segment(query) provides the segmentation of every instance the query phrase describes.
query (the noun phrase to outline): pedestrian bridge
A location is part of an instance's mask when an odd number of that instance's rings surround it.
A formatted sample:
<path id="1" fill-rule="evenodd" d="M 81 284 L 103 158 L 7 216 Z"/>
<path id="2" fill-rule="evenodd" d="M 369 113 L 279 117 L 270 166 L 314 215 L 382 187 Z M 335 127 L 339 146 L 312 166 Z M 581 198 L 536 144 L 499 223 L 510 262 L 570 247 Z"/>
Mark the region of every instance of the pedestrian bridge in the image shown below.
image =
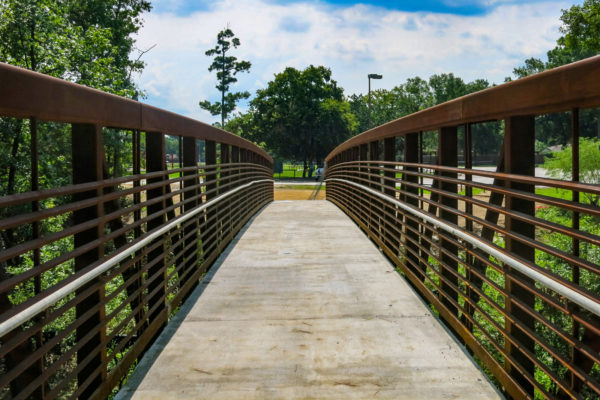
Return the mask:
<path id="1" fill-rule="evenodd" d="M 119 394 L 119 398 L 148 399 L 186 398 L 193 399 L 302 399 L 306 398 L 325 399 L 383 398 L 398 399 L 460 398 L 466 393 L 476 394 L 479 399 L 498 399 L 498 395 L 481 371 L 435 318 L 427 306 L 395 270 L 393 266 L 342 211 L 328 201 L 276 201 L 263 208 L 242 231 L 220 258 L 161 336 Z"/>
<path id="2" fill-rule="evenodd" d="M 273 159 L 259 147 L 225 131 L 150 106 L 0 63 L 0 128 L 11 143 L 0 202 L 0 398 L 224 398 L 557 398 L 592 399 L 600 397 L 600 185 L 583 182 L 586 160 L 579 152 L 580 137 L 599 134 L 600 57 L 596 57 L 466 96 L 379 126 L 341 144 L 327 156 L 326 201 L 273 202 Z M 571 168 L 561 180 L 535 176 L 535 136 L 538 124 L 553 124 L 570 138 Z M 495 172 L 476 168 L 473 161 L 473 140 L 491 124 L 503 134 Z"/>

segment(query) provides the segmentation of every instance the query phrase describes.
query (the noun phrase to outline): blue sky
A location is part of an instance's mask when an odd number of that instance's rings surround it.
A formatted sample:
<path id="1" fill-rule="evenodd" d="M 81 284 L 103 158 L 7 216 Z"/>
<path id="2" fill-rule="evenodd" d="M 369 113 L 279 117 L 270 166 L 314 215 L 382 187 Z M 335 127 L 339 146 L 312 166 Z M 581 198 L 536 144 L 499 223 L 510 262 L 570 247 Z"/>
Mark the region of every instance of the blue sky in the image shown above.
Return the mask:
<path id="1" fill-rule="evenodd" d="M 434 0 L 401 1 L 379 0 L 367 0 L 359 2 L 347 0 L 313 0 L 307 2 L 319 5 L 328 5 L 334 7 L 346 7 L 355 5 L 359 3 L 362 4 L 384 8 L 390 10 L 396 10 L 410 12 L 423 12 L 442 13 L 462 15 L 481 15 L 486 13 L 498 6 L 506 3 L 519 4 L 529 4 L 543 1 L 541 0 L 519 1 L 503 0 L 490 1 L 474 0 L 448 0 L 444 1 Z M 214 1 L 198 0 L 193 0 L 189 1 L 159 1 L 154 3 L 156 12 L 174 12 L 181 15 L 200 10 L 210 10 L 212 5 L 214 5 Z M 298 0 L 269 0 L 268 3 L 283 5 L 293 3 L 305 3 L 308 1 Z"/>
<path id="2" fill-rule="evenodd" d="M 219 96 L 215 88 L 215 76 L 206 70 L 211 61 L 203 52 L 214 46 L 217 32 L 228 25 L 243 43 L 231 55 L 253 62 L 250 73 L 240 75 L 234 90 L 247 90 L 254 93 L 286 67 L 304 68 L 311 64 L 331 67 L 335 79 L 347 94 L 367 92 L 367 73 L 381 73 L 384 79 L 373 83 L 374 88 L 390 88 L 415 75 L 427 79 L 434 74 L 451 72 L 468 81 L 480 78 L 499 84 L 527 57 L 543 57 L 560 35 L 559 31 L 561 10 L 571 6 L 574 0 L 445 0 L 399 1 L 367 0 L 359 3 L 346 0 L 211 0 L 155 0 L 153 10 L 145 16 L 145 25 L 137 37 L 137 47 L 141 49 L 154 48 L 143 57 L 147 65 L 137 82 L 148 93 L 145 102 L 210 123 L 218 120 L 198 107 L 198 100 L 217 100 Z M 240 111 L 244 111 L 248 104 L 241 104 Z"/>

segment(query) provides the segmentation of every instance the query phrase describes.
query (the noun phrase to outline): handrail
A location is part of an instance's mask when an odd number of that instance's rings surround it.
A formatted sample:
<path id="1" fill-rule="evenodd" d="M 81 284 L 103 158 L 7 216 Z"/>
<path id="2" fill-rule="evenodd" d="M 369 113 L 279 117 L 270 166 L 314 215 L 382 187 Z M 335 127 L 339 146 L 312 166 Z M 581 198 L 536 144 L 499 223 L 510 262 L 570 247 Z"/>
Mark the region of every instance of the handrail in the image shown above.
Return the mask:
<path id="1" fill-rule="evenodd" d="M 374 190 L 368 187 L 348 180 L 336 178 L 329 178 L 325 181 L 336 181 L 357 187 L 370 193 L 377 197 L 395 205 L 428 222 L 464 240 L 470 244 L 482 250 L 521 272 L 525 275 L 535 280 L 569 300 L 600 317 L 600 303 L 592 300 L 551 278 L 534 270 L 514 257 L 497 249 L 474 235 L 470 234 L 459 228 L 451 225 L 439 219 L 430 216 L 418 210 L 418 208 L 411 206 L 406 203 L 399 201 L 379 191 Z"/>
<path id="2" fill-rule="evenodd" d="M 327 162 L 337 155 L 355 146 L 390 137 L 437 129 L 441 127 L 461 125 L 467 123 L 480 122 L 501 119 L 509 116 L 551 113 L 574 108 L 600 107 L 600 79 L 600 55 L 486 89 L 476 93 L 470 94 L 398 119 L 372 129 L 349 139 L 338 146 L 325 158 Z"/>
<path id="3" fill-rule="evenodd" d="M 263 179 L 250 182 L 230 190 L 172 220 L 167 224 L 138 240 L 132 245 L 98 265 L 97 267 L 65 285 L 61 288 L 36 302 L 17 314 L 1 322 L 0 323 L 0 338 L 65 297 L 79 289 L 89 282 L 98 277 L 125 259 L 146 246 L 155 239 L 171 230 L 180 224 L 190 219 L 209 207 L 213 206 L 220 201 L 242 190 L 258 183 L 273 182 L 273 179 Z"/>
<path id="4" fill-rule="evenodd" d="M 16 398 L 105 398 L 118 388 L 135 364 L 216 259 L 250 218 L 273 199 L 273 159 L 263 149 L 247 140 L 207 124 L 135 101 L 9 65 L 0 63 L 0 118 L 16 118 L 6 128 L 30 131 L 28 147 L 15 135 L 19 156 L 30 161 L 29 178 L 29 185 L 17 185 L 0 199 L 0 276 L 0 360 L 5 367 L 0 374 L 0 391 Z M 61 187 L 42 188 L 45 171 L 40 166 L 47 157 L 40 143 L 52 133 L 68 135 L 58 148 L 69 160 L 60 171 L 60 181 L 47 182 L 52 186 L 64 183 Z M 178 168 L 167 168 L 167 135 L 177 142 Z M 105 139 L 116 133 L 127 144 L 107 157 Z M 123 171 L 110 168 L 120 163 Z M 46 122 L 70 124 L 66 126 Z"/>
<path id="5" fill-rule="evenodd" d="M 580 129 L 589 129 L 594 113 L 587 109 L 600 106 L 600 55 L 581 61 L 471 94 L 401 118 L 353 137 L 335 148 L 325 159 L 328 165 L 326 197 L 350 216 L 396 265 L 424 299 L 439 312 L 439 316 L 468 347 L 500 384 L 500 389 L 514 398 L 580 398 L 592 392 L 600 396 L 600 381 L 592 372 L 594 365 L 600 365 L 600 293 L 597 285 L 600 275 L 597 247 L 600 242 L 598 199 L 600 185 L 580 181 L 584 165 L 580 165 Z M 560 112 L 561 123 L 568 123 L 571 157 L 571 180 L 558 180 L 535 176 L 536 157 L 535 141 L 541 115 Z M 476 124 L 496 120 L 504 122 L 493 127 L 495 133 L 503 132 L 496 172 L 473 169 L 473 140 Z M 424 133 L 436 130 L 436 134 L 426 138 L 437 142 L 436 160 L 433 164 L 424 162 Z M 400 142 L 403 149 L 403 161 L 397 161 Z M 549 188 L 557 189 L 555 194 L 545 191 Z"/>
<path id="6" fill-rule="evenodd" d="M 0 115 L 9 117 L 28 118 L 33 117 L 46 121 L 76 123 L 93 123 L 104 126 L 155 132 L 192 137 L 199 139 L 216 141 L 252 151 L 260 155 L 272 163 L 274 159 L 265 151 L 246 139 L 210 125 L 158 108 L 143 103 L 63 80 L 0 62 L 0 80 L 2 84 L 0 100 Z"/>

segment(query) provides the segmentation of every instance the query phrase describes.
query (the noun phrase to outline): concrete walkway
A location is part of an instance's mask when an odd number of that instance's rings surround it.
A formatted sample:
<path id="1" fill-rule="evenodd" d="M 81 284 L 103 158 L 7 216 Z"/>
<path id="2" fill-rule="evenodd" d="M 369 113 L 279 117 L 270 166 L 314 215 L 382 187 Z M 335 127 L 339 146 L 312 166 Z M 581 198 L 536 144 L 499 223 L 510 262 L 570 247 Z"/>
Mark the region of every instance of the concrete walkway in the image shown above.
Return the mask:
<path id="1" fill-rule="evenodd" d="M 268 205 L 238 237 L 233 248 L 221 256 L 216 268 L 209 274 L 140 365 L 118 397 L 140 399 L 410 399 L 501 398 L 494 388 L 383 256 L 350 219 L 331 203 L 324 201 L 278 201 Z"/>

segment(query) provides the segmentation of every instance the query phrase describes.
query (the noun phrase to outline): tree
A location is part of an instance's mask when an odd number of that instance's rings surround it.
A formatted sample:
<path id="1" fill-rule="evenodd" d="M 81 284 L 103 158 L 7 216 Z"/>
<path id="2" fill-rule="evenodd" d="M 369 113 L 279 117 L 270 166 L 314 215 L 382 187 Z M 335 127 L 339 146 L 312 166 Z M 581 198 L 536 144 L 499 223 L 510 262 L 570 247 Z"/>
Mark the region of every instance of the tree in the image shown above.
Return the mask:
<path id="1" fill-rule="evenodd" d="M 445 74 L 438 74 L 434 75 L 429 78 L 429 85 L 433 93 L 434 104 L 440 104 L 467 94 L 467 86 L 463 80 L 459 77 L 455 77 L 453 73 Z"/>
<path id="2" fill-rule="evenodd" d="M 451 73 L 430 76 L 429 82 L 419 77 L 410 78 L 404 83 L 394 87 L 390 90 L 380 89 L 371 93 L 371 101 L 369 105 L 365 95 L 351 95 L 348 99 L 352 113 L 356 116 L 359 122 L 359 131 L 362 132 L 391 121 L 461 96 L 488 88 L 489 84 L 487 80 L 481 79 L 466 83 L 460 77 L 456 77 Z M 431 146 L 436 147 L 434 138 L 432 138 Z"/>
<path id="3" fill-rule="evenodd" d="M 149 50 L 139 50 L 135 48 L 135 42 L 133 35 L 137 33 L 142 26 L 141 13 L 151 11 L 150 1 L 142 0 L 69 0 L 66 17 L 71 37 L 78 38 L 71 47 L 69 53 L 69 60 L 70 66 L 67 77 L 78 83 L 123 96 L 137 99 L 141 93 L 132 80 L 133 74 L 141 71 L 145 67 L 140 57 Z M 139 56 L 134 59 L 129 58 L 136 50 Z"/>
<path id="4" fill-rule="evenodd" d="M 400 85 L 388 90 L 382 89 L 376 90 L 371 93 L 371 102 L 369 103 L 366 96 L 353 94 L 348 99 L 351 110 L 356 116 L 359 122 L 359 131 L 362 132 L 383 124 L 429 107 L 432 105 L 432 96 L 428 82 L 418 77 L 407 79 L 406 83 Z"/>
<path id="5" fill-rule="evenodd" d="M 226 122 L 225 129 L 229 132 L 236 134 L 247 139 L 252 140 L 256 136 L 256 132 L 253 113 L 249 112 L 247 113 L 239 113 L 228 121 Z"/>
<path id="6" fill-rule="evenodd" d="M 570 9 L 562 10 L 560 31 L 562 35 L 557 41 L 557 47 L 547 52 L 547 62 L 537 58 L 530 58 L 524 61 L 524 65 L 514 68 L 513 73 L 517 78 L 521 78 L 598 54 L 600 50 L 600 0 L 587 0 L 581 5 L 573 5 Z M 548 146 L 567 143 L 570 123 L 568 115 L 563 114 L 550 114 L 539 116 L 536 120 L 536 127 L 537 137 Z M 582 110 L 580 119 L 582 136 L 600 135 L 600 118 L 595 110 Z"/>
<path id="7" fill-rule="evenodd" d="M 518 78 L 522 78 L 534 74 L 544 71 L 546 68 L 546 64 L 541 60 L 533 57 L 524 61 L 524 66 L 513 68 L 513 74 Z"/>
<path id="8" fill-rule="evenodd" d="M 236 57 L 226 55 L 231 49 L 231 47 L 236 48 L 241 44 L 239 40 L 229 28 L 219 31 L 217 38 L 217 45 L 204 53 L 208 56 L 215 56 L 213 61 L 208 70 L 211 72 L 216 70 L 218 83 L 216 87 L 221 93 L 221 102 L 210 103 L 206 100 L 199 102 L 200 107 L 208 111 L 213 115 L 221 115 L 221 127 L 225 127 L 225 121 L 230 113 L 235 110 L 237 102 L 250 97 L 250 93 L 246 91 L 229 93 L 230 85 L 238 81 L 236 75 L 241 72 L 248 72 L 252 64 L 247 61 L 237 61 Z"/>
<path id="9" fill-rule="evenodd" d="M 356 117 L 350 112 L 350 106 L 344 101 L 343 91 L 331 77 L 330 69 L 320 66 L 311 66 L 302 71 L 289 67 L 281 73 L 275 75 L 275 79 L 268 83 L 267 88 L 257 91 L 256 97 L 250 102 L 255 128 L 251 138 L 256 142 L 264 142 L 269 150 L 282 158 L 304 161 L 305 173 L 309 162 L 315 161 L 320 162 L 335 146 L 355 132 L 357 125 Z"/>
<path id="10" fill-rule="evenodd" d="M 569 10 L 563 10 L 560 19 L 563 25 L 559 28 L 562 35 L 557 41 L 557 46 L 547 52 L 547 63 L 537 58 L 530 58 L 524 61 L 524 66 L 516 67 L 513 71 L 514 75 L 520 78 L 549 69 L 570 63 L 593 56 L 600 53 L 600 0 L 587 0 L 581 5 L 573 5 Z"/>
<path id="11" fill-rule="evenodd" d="M 560 33 L 564 34 L 557 41 L 557 46 L 548 52 L 548 59 L 547 68 L 552 68 L 586 58 L 596 55 L 600 52 L 600 0 L 587 0 L 581 5 L 573 5 L 569 10 L 562 10 Z"/>

